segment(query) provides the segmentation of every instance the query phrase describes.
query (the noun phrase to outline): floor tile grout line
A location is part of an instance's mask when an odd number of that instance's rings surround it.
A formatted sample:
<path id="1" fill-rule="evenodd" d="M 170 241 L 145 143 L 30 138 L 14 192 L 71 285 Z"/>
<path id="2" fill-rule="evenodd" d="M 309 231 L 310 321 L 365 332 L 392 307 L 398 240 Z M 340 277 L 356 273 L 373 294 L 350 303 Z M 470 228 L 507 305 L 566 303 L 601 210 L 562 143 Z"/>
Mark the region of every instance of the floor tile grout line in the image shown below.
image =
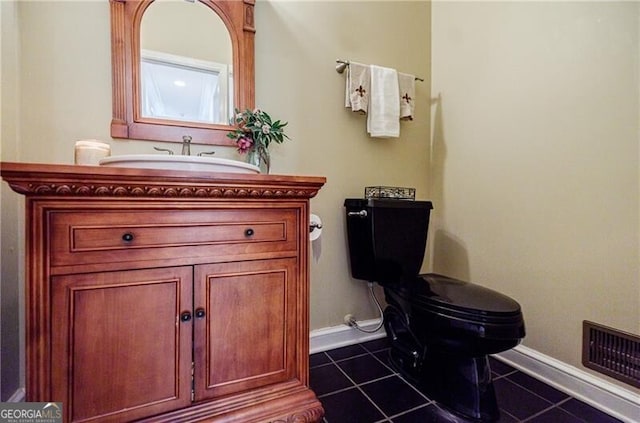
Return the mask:
<path id="1" fill-rule="evenodd" d="M 384 418 L 381 421 L 389 420 L 389 418 L 371 398 L 361 389 L 359 385 L 355 383 L 355 382 L 337 363 L 333 358 L 329 356 L 330 359 L 342 374 L 353 384 L 355 388 L 359 390 L 362 395 L 378 410 Z M 359 357 L 361 355 L 357 355 L 354 357 Z"/>
<path id="2" fill-rule="evenodd" d="M 571 400 L 573 398 L 569 396 L 569 397 L 562 400 L 556 403 L 549 401 L 552 405 L 520 421 L 524 423 L 533 419 L 555 408 L 559 408 L 563 411 L 580 420 L 585 421 L 582 417 L 576 415 L 562 408 L 561 405 Z M 516 385 L 520 386 L 524 389 L 527 389 L 518 384 L 517 383 Z M 531 393 L 532 391 L 527 390 Z"/>
<path id="3" fill-rule="evenodd" d="M 508 381 L 525 390 L 530 393 L 531 393 L 544 400 L 555 405 L 558 404 L 542 396 L 530 389 L 508 378 L 507 379 Z M 570 400 L 571 396 L 561 391 L 558 391 L 565 395 L 566 395 Z M 556 388 L 550 387 L 554 389 Z"/>
<path id="4" fill-rule="evenodd" d="M 420 395 L 429 403 L 433 402 L 434 401 L 429 398 L 404 377 L 392 367 L 386 363 L 384 362 L 375 355 L 371 354 L 377 361 L 384 365 L 387 369 L 391 370 L 393 374 L 397 376 L 404 382 Z"/>
<path id="5" fill-rule="evenodd" d="M 379 348 L 375 350 L 370 349 L 365 346 L 363 345 L 365 344 L 360 344 L 363 348 L 373 354 L 390 348 L 390 346 L 389 345 Z"/>
<path id="6" fill-rule="evenodd" d="M 324 367 L 331 365 L 335 365 L 335 362 L 327 362 L 329 363 L 324 363 L 311 367 L 310 366 L 310 370 Z"/>
<path id="7" fill-rule="evenodd" d="M 496 377 L 491 376 L 493 381 L 505 378 L 518 372 L 520 372 L 516 369 L 515 369 L 512 371 L 507 373 L 501 374 L 496 373 L 492 372 L 495 376 Z"/>
<path id="8" fill-rule="evenodd" d="M 510 417 L 514 420 L 519 423 L 523 421 L 521 420 L 512 414 L 507 411 L 504 411 L 501 407 L 500 410 L 500 415 L 505 414 Z"/>
<path id="9" fill-rule="evenodd" d="M 372 353 L 373 356 L 376 360 L 395 373 L 397 373 L 395 369 Z M 388 354 L 390 352 L 390 348 L 388 348 L 386 350 Z M 377 352 L 381 352 L 385 350 L 380 350 Z"/>
<path id="10" fill-rule="evenodd" d="M 327 351 L 327 354 L 331 360 L 335 362 L 340 361 L 351 358 L 366 354 L 368 354 L 368 353 L 364 348 L 360 347 L 362 350 L 362 352 L 359 352 L 349 356 L 338 359 L 334 359 Z M 357 346 L 359 346 L 359 344 L 355 344 L 354 347 Z M 340 348 L 339 348 L 336 350 L 340 350 Z M 335 350 L 334 350 L 332 351 L 337 351 Z"/>
<path id="11" fill-rule="evenodd" d="M 518 422 L 521 422 L 521 420 L 517 418 L 517 417 L 510 413 L 502 409 L 499 409 L 500 414 L 505 414 L 512 418 Z"/>
<path id="12" fill-rule="evenodd" d="M 433 404 L 431 401 L 427 403 L 401 412 L 393 415 L 389 417 L 390 420 L 394 420 L 393 419 L 410 413 L 415 411 L 429 406 Z"/>
<path id="13" fill-rule="evenodd" d="M 524 419 L 520 420 L 520 422 L 524 423 L 530 421 L 535 418 L 557 407 L 555 404 L 538 412 Z M 581 417 L 573 416 L 575 417 L 583 421 L 584 421 Z"/>
<path id="14" fill-rule="evenodd" d="M 427 403 L 431 403 L 434 401 L 433 400 L 429 398 L 423 393 L 419 390 L 410 382 L 392 367 L 378 358 L 378 357 L 372 354 L 376 360 L 377 360 L 390 370 L 403 381 L 407 384 L 415 391 L 424 398 L 429 402 Z"/>
<path id="15" fill-rule="evenodd" d="M 523 419 L 519 419 L 514 415 L 506 411 L 501 409 L 500 411 L 507 414 L 515 419 L 520 422 L 525 422 L 546 412 L 550 410 L 571 399 L 570 396 L 556 403 L 547 398 L 543 397 L 535 392 L 518 383 L 510 378 L 508 377 L 520 372 L 519 370 L 515 369 L 514 370 L 493 377 L 493 381 L 501 379 L 505 379 L 509 382 L 517 386 L 551 404 L 551 406 L 541 411 Z M 577 415 L 573 417 L 579 418 Z"/>
<path id="16" fill-rule="evenodd" d="M 398 373 L 397 372 L 397 376 L 408 385 L 415 391 L 420 395 L 429 403 L 433 403 L 435 401 L 428 397 L 400 374 Z"/>
<path id="17" fill-rule="evenodd" d="M 317 396 L 318 399 L 321 399 L 331 395 L 343 393 L 344 392 L 352 389 L 357 386 L 355 386 L 355 385 L 344 388 L 338 389 L 337 390 L 322 394 Z"/>
<path id="18" fill-rule="evenodd" d="M 318 396 L 318 398 L 322 398 L 327 396 L 346 391 L 355 387 L 359 387 L 367 385 L 376 382 L 393 377 L 398 375 L 393 374 L 385 376 L 361 383 L 357 383 L 347 376 L 349 380 L 353 385 L 348 387 L 335 390 Z"/>
<path id="19" fill-rule="evenodd" d="M 356 386 L 363 386 L 367 385 L 384 380 L 385 379 L 389 379 L 395 376 L 398 376 L 395 374 L 390 374 L 388 375 L 379 377 L 379 378 L 369 380 L 361 383 L 357 383 Z"/>
<path id="20" fill-rule="evenodd" d="M 562 401 L 556 404 L 556 407 L 560 408 L 563 411 L 569 414 L 574 417 L 586 422 L 586 420 L 581 416 L 574 413 L 562 407 L 564 404 L 572 400 L 578 400 L 573 397 L 569 396 L 569 397 Z M 614 418 L 613 417 L 605 413 L 603 413 L 612 418 Z"/>
<path id="21" fill-rule="evenodd" d="M 368 354 L 364 354 L 355 356 L 337 361 L 336 362 L 336 363 L 340 363 L 356 358 L 361 358 L 367 355 L 371 356 L 373 358 L 378 361 L 380 361 L 375 355 L 371 353 L 366 353 Z"/>
<path id="22" fill-rule="evenodd" d="M 355 385 L 356 389 L 358 389 L 367 399 L 382 415 L 384 417 L 382 421 L 388 420 L 389 418 L 385 412 L 374 402 L 372 398 L 371 399 L 367 393 L 358 385 Z"/>
<path id="23" fill-rule="evenodd" d="M 574 398 L 570 396 L 568 396 L 568 397 L 554 404 L 559 407 L 563 404 Z M 576 417 L 578 417 L 577 415 Z"/>
<path id="24" fill-rule="evenodd" d="M 327 354 L 331 360 L 335 363 L 337 363 L 341 362 L 355 358 L 361 357 L 372 354 L 367 351 L 363 352 L 365 353 L 359 354 L 358 354 L 344 358 L 338 359 L 339 360 L 334 359 Z"/>
<path id="25" fill-rule="evenodd" d="M 311 369 L 324 366 L 325 365 L 331 364 L 331 357 L 325 352 L 321 352 L 316 354 L 323 354 L 326 358 L 330 360 L 330 361 L 325 363 L 321 363 L 317 365 L 313 366 L 311 366 L 310 364 L 309 369 Z"/>
<path id="26" fill-rule="evenodd" d="M 373 403 L 378 410 L 382 411 L 375 403 L 360 387 L 361 385 L 365 385 L 391 377 L 396 376 L 417 393 L 426 401 L 425 406 L 434 402 L 415 387 L 399 373 L 397 372 L 390 366 L 385 363 L 372 353 L 367 353 L 383 365 L 392 372 L 392 374 L 358 384 L 341 369 L 338 363 L 354 358 L 361 357 L 368 354 L 357 354 L 353 356 L 336 361 L 328 354 L 326 354 L 331 361 L 331 363 L 325 363 L 328 364 L 334 364 L 348 379 L 351 382 L 366 396 L 369 401 Z M 387 415 L 383 412 L 383 416 Z M 338 392 L 341 390 L 333 392 L 332 393 Z M 383 349 L 378 351 L 383 351 Z"/>

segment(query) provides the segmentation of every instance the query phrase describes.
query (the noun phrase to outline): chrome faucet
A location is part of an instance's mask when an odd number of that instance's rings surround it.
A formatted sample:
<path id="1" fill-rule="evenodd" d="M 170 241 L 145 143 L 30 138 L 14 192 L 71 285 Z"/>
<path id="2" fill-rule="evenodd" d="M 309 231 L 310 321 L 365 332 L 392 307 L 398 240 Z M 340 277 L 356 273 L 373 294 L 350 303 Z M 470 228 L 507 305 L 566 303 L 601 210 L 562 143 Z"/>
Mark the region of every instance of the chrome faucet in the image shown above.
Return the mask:
<path id="1" fill-rule="evenodd" d="M 191 136 L 185 135 L 183 138 L 182 150 L 181 154 L 189 156 L 191 154 L 190 149 L 192 138 Z"/>
<path id="2" fill-rule="evenodd" d="M 163 152 L 167 152 L 170 155 L 174 155 L 174 152 L 172 150 L 164 148 L 156 147 L 154 146 L 153 148 L 157 151 Z"/>
<path id="3" fill-rule="evenodd" d="M 190 156 L 191 152 L 190 147 L 191 147 L 192 137 L 187 135 L 186 134 L 183 138 L 182 148 L 181 155 Z M 156 147 L 152 147 L 157 151 L 166 152 L 170 155 L 173 155 L 174 153 L 172 150 L 164 148 Z M 212 155 L 215 154 L 215 151 L 206 151 L 198 153 L 198 156 Z"/>

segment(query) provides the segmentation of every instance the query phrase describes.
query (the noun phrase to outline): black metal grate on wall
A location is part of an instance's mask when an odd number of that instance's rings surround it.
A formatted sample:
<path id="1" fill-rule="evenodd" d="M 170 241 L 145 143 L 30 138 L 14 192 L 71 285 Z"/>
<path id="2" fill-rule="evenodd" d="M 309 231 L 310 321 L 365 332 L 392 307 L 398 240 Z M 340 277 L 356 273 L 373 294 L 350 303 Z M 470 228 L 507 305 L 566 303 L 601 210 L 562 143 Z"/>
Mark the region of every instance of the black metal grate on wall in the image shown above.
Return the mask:
<path id="1" fill-rule="evenodd" d="M 583 341 L 582 364 L 586 367 L 597 371 L 635 387 L 640 387 L 640 336 L 635 335 L 588 321 L 583 321 Z"/>

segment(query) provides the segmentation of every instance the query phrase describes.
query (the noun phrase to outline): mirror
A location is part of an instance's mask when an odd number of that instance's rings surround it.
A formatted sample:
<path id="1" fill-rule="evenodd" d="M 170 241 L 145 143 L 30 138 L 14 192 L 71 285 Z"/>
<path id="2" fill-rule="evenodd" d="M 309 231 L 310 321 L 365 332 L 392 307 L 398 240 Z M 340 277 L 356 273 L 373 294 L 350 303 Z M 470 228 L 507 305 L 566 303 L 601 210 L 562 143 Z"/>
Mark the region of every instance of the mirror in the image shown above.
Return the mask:
<path id="1" fill-rule="evenodd" d="M 213 124 L 230 124 L 234 102 L 227 94 L 232 94 L 232 52 L 231 39 L 222 19 L 202 3 L 170 0 L 155 0 L 146 10 L 141 20 L 140 35 L 140 118 L 162 119 Z"/>
<path id="2" fill-rule="evenodd" d="M 111 125 L 111 137 L 118 138 L 180 142 L 186 134 L 192 138 L 192 142 L 201 144 L 232 145 L 233 141 L 225 137 L 232 128 L 229 124 L 235 107 L 242 109 L 254 107 L 254 49 L 253 0 L 110 0 L 111 12 L 113 87 L 113 117 Z"/>

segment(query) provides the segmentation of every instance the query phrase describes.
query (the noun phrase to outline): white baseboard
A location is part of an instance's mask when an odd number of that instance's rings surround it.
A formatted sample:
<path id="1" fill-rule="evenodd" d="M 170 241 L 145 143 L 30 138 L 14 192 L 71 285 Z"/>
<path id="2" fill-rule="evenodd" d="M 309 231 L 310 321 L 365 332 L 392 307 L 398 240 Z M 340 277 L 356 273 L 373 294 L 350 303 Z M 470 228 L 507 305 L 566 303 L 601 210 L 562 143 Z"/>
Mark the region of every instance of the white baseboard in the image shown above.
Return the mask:
<path id="1" fill-rule="evenodd" d="M 22 402 L 25 400 L 26 396 L 26 392 L 25 388 L 18 388 L 13 394 L 7 401 L 7 402 L 11 403 Z"/>
<path id="2" fill-rule="evenodd" d="M 612 416 L 629 423 L 637 423 L 640 419 L 640 395 L 613 383 L 527 347 L 520 345 L 513 349 L 496 355 L 497 358 L 518 369 Z"/>
<path id="3" fill-rule="evenodd" d="M 540 353 L 523 345 L 519 345 L 513 349 L 497 355 L 495 357 L 531 376 L 548 384 L 616 418 L 628 423 L 638 423 L 640 419 L 640 396 L 636 393 L 553 358 Z M 386 336 L 383 328 L 373 334 L 363 333 L 354 328 L 342 325 L 310 331 L 310 354 L 381 338 Z M 374 328 L 379 324 L 380 319 L 358 322 L 362 328 Z"/>
<path id="4" fill-rule="evenodd" d="M 310 352 L 311 354 L 368 341 L 385 337 L 384 327 L 373 333 L 365 333 L 343 324 L 341 325 L 311 331 L 310 336 Z M 381 323 L 379 318 L 363 321 L 359 321 L 358 325 L 364 329 L 368 330 L 372 330 Z"/>

